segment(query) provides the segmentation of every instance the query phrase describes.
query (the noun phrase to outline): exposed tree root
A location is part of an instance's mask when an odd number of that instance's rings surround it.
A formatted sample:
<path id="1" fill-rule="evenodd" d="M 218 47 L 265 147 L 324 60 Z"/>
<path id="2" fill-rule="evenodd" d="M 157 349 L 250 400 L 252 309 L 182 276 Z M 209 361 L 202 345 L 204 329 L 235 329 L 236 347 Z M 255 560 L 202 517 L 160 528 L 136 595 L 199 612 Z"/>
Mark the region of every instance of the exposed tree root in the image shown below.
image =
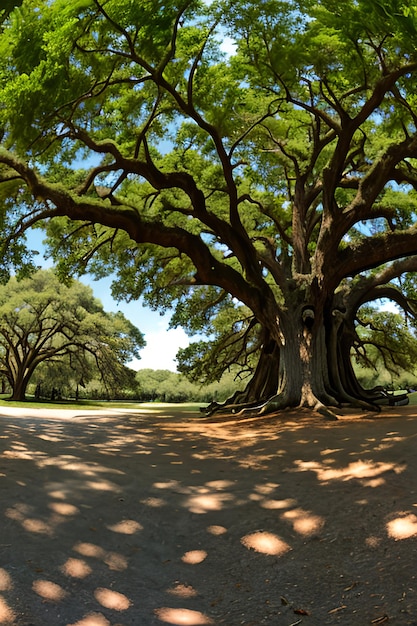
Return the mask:
<path id="1" fill-rule="evenodd" d="M 336 421 L 339 419 L 336 413 L 331 409 L 320 402 L 318 402 L 314 408 L 314 410 L 322 415 L 327 420 L 332 421 Z"/>
<path id="2" fill-rule="evenodd" d="M 302 408 L 306 408 L 318 413 L 326 419 L 336 421 L 338 418 L 337 409 L 346 408 L 359 409 L 368 412 L 379 412 L 383 404 L 399 405 L 408 403 L 408 399 L 405 394 L 397 399 L 384 392 L 372 398 L 366 396 L 362 399 L 349 397 L 350 401 L 346 401 L 346 396 L 340 404 L 332 398 L 332 402 L 328 403 L 318 398 L 312 396 L 311 401 L 296 402 L 292 401 L 286 393 L 274 395 L 267 399 L 249 402 L 236 402 L 236 398 L 243 399 L 235 394 L 223 403 L 212 402 L 209 406 L 200 410 L 208 417 L 214 415 L 222 415 L 226 416 L 233 415 L 241 417 L 248 417 L 262 416 L 290 409 Z"/>

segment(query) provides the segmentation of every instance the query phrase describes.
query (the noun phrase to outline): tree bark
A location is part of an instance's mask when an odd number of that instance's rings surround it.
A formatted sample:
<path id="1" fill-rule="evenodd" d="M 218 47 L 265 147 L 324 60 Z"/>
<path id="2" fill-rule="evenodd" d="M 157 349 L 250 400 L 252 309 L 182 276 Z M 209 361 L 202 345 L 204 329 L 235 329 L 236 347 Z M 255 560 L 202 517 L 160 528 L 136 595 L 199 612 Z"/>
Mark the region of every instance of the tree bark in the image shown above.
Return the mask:
<path id="1" fill-rule="evenodd" d="M 275 338 L 270 330 L 265 332 L 265 340 L 257 367 L 251 380 L 243 392 L 236 394 L 222 405 L 210 405 L 209 412 L 264 413 L 291 407 L 306 407 L 318 410 L 328 406 L 339 406 L 339 400 L 333 392 L 328 369 L 329 356 L 326 330 L 322 313 L 317 317 L 315 308 L 311 305 L 297 306 L 293 314 L 287 313 L 281 317 L 279 329 L 275 329 Z"/>
<path id="2" fill-rule="evenodd" d="M 13 390 L 10 399 L 16 401 L 25 401 L 26 397 L 26 391 L 29 380 L 29 376 L 22 374 L 24 375 L 17 375 L 13 382 Z"/>
<path id="3" fill-rule="evenodd" d="M 304 407 L 316 410 L 330 417 L 336 417 L 331 411 L 345 405 L 355 406 L 368 410 L 379 410 L 373 398 L 361 388 L 356 378 L 351 361 L 351 350 L 355 336 L 355 330 L 351 319 L 344 310 L 332 307 L 330 302 L 317 299 L 314 305 L 304 303 L 294 307 L 281 316 L 278 328 L 264 329 L 265 340 L 257 367 L 251 380 L 243 392 L 238 393 L 221 405 L 215 403 L 208 407 L 209 414 L 214 412 L 248 414 L 263 414 L 288 408 Z"/>

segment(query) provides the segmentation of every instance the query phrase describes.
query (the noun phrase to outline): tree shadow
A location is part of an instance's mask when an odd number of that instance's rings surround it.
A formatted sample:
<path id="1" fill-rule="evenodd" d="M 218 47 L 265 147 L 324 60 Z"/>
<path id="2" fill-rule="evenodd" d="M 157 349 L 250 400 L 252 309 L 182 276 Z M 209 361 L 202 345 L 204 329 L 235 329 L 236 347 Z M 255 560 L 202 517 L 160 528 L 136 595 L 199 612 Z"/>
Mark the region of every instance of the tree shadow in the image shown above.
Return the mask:
<path id="1" fill-rule="evenodd" d="M 302 620 L 303 624 L 365 624 L 377 619 L 396 619 L 395 624 L 410 624 L 417 613 L 417 601 L 410 590 L 415 588 L 413 548 L 417 531 L 417 462 L 415 458 L 415 419 L 411 416 L 381 420 L 301 423 L 290 416 L 224 424 L 155 410 L 136 414 L 80 415 L 69 420 L 26 416 L 0 418 L 1 539 L 0 544 L 0 623 L 24 626 L 185 625 L 212 624 L 237 625 L 288 624 Z"/>

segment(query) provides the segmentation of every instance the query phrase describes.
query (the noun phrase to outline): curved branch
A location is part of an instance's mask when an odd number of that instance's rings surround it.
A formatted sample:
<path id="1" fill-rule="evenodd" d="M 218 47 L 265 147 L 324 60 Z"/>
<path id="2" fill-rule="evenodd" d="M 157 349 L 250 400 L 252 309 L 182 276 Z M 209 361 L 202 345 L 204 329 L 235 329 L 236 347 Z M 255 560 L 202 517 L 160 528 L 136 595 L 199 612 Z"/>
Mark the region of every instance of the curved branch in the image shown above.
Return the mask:
<path id="1" fill-rule="evenodd" d="M 29 221 L 20 224 L 20 232 L 41 220 L 58 216 L 66 216 L 73 220 L 96 222 L 114 229 L 123 229 L 136 243 L 149 243 L 169 248 L 175 247 L 189 257 L 197 269 L 195 284 L 217 285 L 248 305 L 261 320 L 268 315 L 266 301 L 273 302 L 273 298 L 269 292 L 269 288 L 263 280 L 259 280 L 256 286 L 248 281 L 237 271 L 215 258 L 201 238 L 179 227 L 166 226 L 158 222 L 143 221 L 136 209 L 125 205 L 114 206 L 100 199 L 93 199 L 74 195 L 60 185 L 49 184 L 27 165 L 19 160 L 7 150 L 0 148 L 0 161 L 13 169 L 19 174 L 36 200 L 46 202 L 47 209 L 40 209 Z M 172 186 L 172 182 L 168 185 L 168 179 L 175 178 L 183 189 L 184 178 L 195 186 L 193 178 L 185 174 L 163 174 L 156 170 L 155 175 L 160 187 Z M 138 170 L 149 175 L 149 168 L 145 169 L 143 164 L 121 159 L 125 167 Z M 116 146 L 109 142 L 105 142 L 112 152 L 119 155 Z M 229 235 L 232 236 L 234 230 L 229 227 Z"/>
<path id="2" fill-rule="evenodd" d="M 383 234 L 368 238 L 360 243 L 339 251 L 337 261 L 333 258 L 331 262 L 327 261 L 327 268 L 329 273 L 329 277 L 340 279 L 351 276 L 355 276 L 364 271 L 372 269 L 386 263 L 400 259 L 408 255 L 414 255 L 410 263 L 414 263 L 414 257 L 417 253 L 417 224 L 406 231 L 396 231 Z M 407 264 L 407 259 L 405 259 L 403 264 Z"/>

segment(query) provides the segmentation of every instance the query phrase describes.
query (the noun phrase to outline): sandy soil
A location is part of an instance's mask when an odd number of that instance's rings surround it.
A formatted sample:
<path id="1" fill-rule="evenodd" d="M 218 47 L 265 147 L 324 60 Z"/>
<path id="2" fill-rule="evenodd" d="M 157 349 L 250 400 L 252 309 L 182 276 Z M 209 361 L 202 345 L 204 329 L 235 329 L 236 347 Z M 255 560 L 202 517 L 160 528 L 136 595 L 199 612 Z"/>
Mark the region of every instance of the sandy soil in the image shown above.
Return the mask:
<path id="1" fill-rule="evenodd" d="M 144 411 L 131 413 L 19 411 L 0 407 L 0 624 L 24 626 L 153 626 L 174 625 L 319 626 L 330 624 L 357 626 L 372 624 L 417 625 L 417 417 L 415 407 L 392 408 L 375 418 L 346 415 L 335 424 L 297 412 L 278 417 L 222 423 L 187 413 Z"/>

